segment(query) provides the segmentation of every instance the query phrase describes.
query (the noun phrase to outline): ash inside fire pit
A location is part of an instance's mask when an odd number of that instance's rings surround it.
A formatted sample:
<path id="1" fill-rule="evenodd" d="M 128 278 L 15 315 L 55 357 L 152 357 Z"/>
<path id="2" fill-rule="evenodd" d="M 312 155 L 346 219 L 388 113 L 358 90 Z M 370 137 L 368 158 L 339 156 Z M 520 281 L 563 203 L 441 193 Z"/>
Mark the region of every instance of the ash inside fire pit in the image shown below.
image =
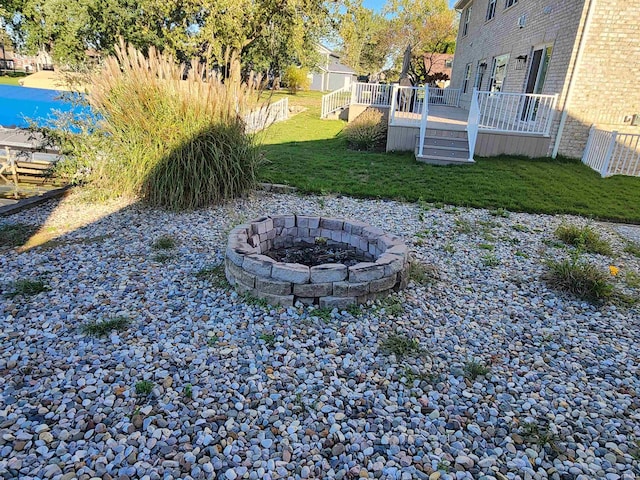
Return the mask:
<path id="1" fill-rule="evenodd" d="M 303 264 L 310 267 L 329 263 L 334 264 L 342 264 L 348 267 L 355 265 L 360 262 L 366 262 L 371 260 L 371 257 L 367 257 L 354 248 L 344 244 L 335 244 L 329 245 L 325 243 L 319 243 L 313 244 L 305 243 L 301 243 L 290 247 L 284 247 L 271 249 L 264 254 L 279 262 Z"/>

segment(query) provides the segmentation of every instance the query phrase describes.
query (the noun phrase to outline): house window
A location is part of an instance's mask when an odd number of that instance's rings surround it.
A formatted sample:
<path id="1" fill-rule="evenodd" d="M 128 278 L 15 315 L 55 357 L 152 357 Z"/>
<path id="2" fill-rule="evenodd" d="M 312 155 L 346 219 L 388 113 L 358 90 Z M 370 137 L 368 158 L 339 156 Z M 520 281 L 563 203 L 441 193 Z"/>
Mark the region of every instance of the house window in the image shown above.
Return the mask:
<path id="1" fill-rule="evenodd" d="M 490 91 L 495 92 L 499 92 L 503 91 L 503 87 L 506 76 L 508 62 L 509 58 L 509 54 L 501 55 L 494 58 L 492 64 L 492 70 L 490 82 Z"/>
<path id="2" fill-rule="evenodd" d="M 486 71 L 487 65 L 486 61 L 482 60 L 478 62 L 475 80 L 474 84 L 474 88 L 478 90 L 481 90 L 485 73 Z"/>
<path id="3" fill-rule="evenodd" d="M 465 73 L 463 87 L 463 93 L 467 93 L 467 91 L 469 83 L 471 76 L 471 65 L 470 63 L 466 65 L 465 69 Z"/>
<path id="4" fill-rule="evenodd" d="M 463 18 L 463 24 L 462 35 L 463 37 L 467 35 L 469 26 L 470 18 L 472 7 L 470 6 L 464 11 Z"/>
<path id="5" fill-rule="evenodd" d="M 514 5 L 519 1 L 517 0 L 506 0 L 505 3 L 505 9 L 510 7 Z"/>
<path id="6" fill-rule="evenodd" d="M 487 10 L 486 19 L 488 21 L 494 18 L 496 9 L 497 0 L 489 0 L 488 2 L 488 6 Z"/>

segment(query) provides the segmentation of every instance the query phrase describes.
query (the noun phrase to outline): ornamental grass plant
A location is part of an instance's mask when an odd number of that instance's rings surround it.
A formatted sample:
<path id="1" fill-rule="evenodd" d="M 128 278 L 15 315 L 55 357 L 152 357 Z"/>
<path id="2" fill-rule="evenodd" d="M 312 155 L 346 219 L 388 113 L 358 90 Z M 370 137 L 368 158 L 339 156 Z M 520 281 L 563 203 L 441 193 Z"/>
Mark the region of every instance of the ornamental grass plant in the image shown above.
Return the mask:
<path id="1" fill-rule="evenodd" d="M 175 210 L 193 209 L 221 202 L 243 194 L 253 186 L 260 155 L 255 136 L 245 133 L 244 117 L 257 97 L 251 86 L 241 83 L 239 69 L 231 68 L 229 77 L 224 79 L 199 65 L 191 68 L 184 80 L 184 67 L 176 63 L 174 59 L 151 48 L 146 55 L 121 43 L 113 57 L 108 58 L 101 69 L 90 76 L 91 89 L 87 98 L 93 113 L 99 118 L 96 131 L 92 135 L 97 153 L 90 163 L 88 179 L 91 185 L 105 196 L 136 196 L 152 206 Z M 234 58 L 229 58 L 229 65 L 238 65 Z"/>

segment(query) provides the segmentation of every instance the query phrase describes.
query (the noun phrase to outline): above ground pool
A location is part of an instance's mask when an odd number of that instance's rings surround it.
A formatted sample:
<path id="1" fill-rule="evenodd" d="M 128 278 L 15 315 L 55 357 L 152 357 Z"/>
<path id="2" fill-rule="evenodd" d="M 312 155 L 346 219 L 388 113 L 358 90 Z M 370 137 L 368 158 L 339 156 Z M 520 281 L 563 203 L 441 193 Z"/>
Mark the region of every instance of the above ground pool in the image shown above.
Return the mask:
<path id="1" fill-rule="evenodd" d="M 40 126 L 52 126 L 51 121 L 54 116 L 52 110 L 66 112 L 70 111 L 83 112 L 81 108 L 59 98 L 64 92 L 53 90 L 31 88 L 16 86 L 0 85 L 0 127 L 17 127 L 26 128 L 29 124 L 28 119 L 35 121 Z"/>

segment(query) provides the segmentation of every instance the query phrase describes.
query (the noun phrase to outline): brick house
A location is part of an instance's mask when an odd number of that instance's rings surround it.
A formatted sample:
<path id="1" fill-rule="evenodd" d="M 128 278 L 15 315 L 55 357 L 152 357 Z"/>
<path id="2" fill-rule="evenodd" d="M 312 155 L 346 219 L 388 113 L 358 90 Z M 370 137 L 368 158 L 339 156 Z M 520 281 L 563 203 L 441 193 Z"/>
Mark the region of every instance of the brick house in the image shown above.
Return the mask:
<path id="1" fill-rule="evenodd" d="M 460 102 L 463 107 L 469 108 L 474 88 L 486 91 L 543 94 L 558 94 L 556 112 L 550 132 L 549 154 L 560 154 L 571 157 L 582 157 L 591 124 L 608 131 L 640 133 L 640 1 L 633 0 L 459 0 L 454 7 L 460 11 L 460 24 L 452 73 L 451 88 L 462 89 Z"/>

